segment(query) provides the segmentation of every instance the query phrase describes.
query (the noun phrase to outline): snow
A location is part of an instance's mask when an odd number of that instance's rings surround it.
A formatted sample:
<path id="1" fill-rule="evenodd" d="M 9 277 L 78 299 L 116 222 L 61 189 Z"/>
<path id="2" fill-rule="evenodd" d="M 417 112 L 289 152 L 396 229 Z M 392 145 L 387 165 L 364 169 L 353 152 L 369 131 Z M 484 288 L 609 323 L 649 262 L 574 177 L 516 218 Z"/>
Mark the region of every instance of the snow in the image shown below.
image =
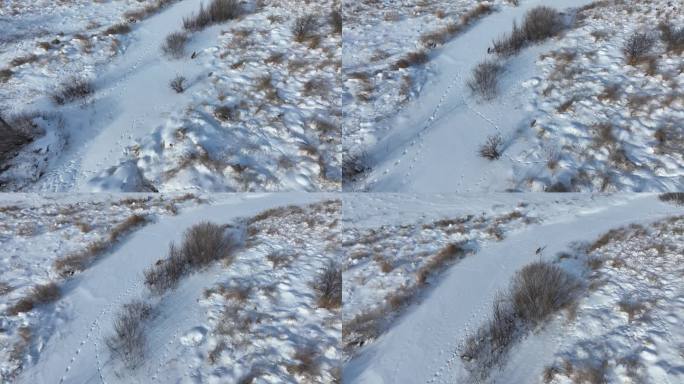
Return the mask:
<path id="1" fill-rule="evenodd" d="M 519 7 L 505 7 L 478 22 L 436 52 L 429 65 L 432 72 L 417 98 L 409 102 L 396 114 L 381 117 L 370 124 L 369 131 L 375 132 L 377 139 L 364 148 L 371 170 L 362 181 L 349 183 L 351 189 L 385 192 L 464 192 L 541 191 L 562 184 L 564 189 L 572 191 L 674 191 L 682 182 L 682 160 L 677 131 L 682 111 L 678 90 L 681 86 L 680 60 L 672 53 L 666 53 L 659 40 L 654 50 L 658 63 L 657 73 L 652 76 L 644 75 L 644 68 L 627 66 L 621 51 L 625 38 L 635 30 L 652 29 L 661 21 L 670 19 L 675 25 L 681 18 L 681 8 L 671 2 L 661 1 L 639 5 L 642 11 L 632 24 L 620 22 L 635 9 L 633 3 L 590 9 L 576 25 L 574 9 L 590 2 L 569 0 L 539 1 L 521 1 Z M 510 31 L 513 21 L 520 21 L 527 10 L 542 3 L 565 12 L 565 18 L 572 27 L 559 36 L 524 49 L 517 55 L 502 61 L 504 68 L 497 98 L 489 103 L 471 95 L 466 82 L 476 64 L 493 55 L 486 52 L 492 40 Z M 478 149 L 491 135 L 501 135 L 504 141 L 502 158 L 493 162 L 478 156 Z M 615 145 L 594 147 L 597 125 L 605 122 L 613 123 L 616 141 Z M 610 84 L 620 84 L 622 91 L 618 102 L 599 101 L 597 97 Z M 560 52 L 575 51 L 579 54 L 558 79 Z M 660 127 L 671 133 L 668 146 L 658 147 L 654 134 Z M 578 99 L 569 110 L 560 113 L 557 108 L 574 96 Z M 607 35 L 596 43 L 592 33 L 601 31 Z M 647 106 L 638 100 L 653 100 Z M 558 166 L 548 167 L 554 160 Z"/>
<path id="2" fill-rule="evenodd" d="M 3 204 L 9 207 L 19 206 L 20 210 L 8 208 L 10 240 L 17 251 L 31 250 L 20 260 L 27 265 L 29 276 L 11 278 L 11 285 L 29 278 L 34 283 L 54 274 L 49 269 L 52 260 L 38 260 L 48 253 L 39 251 L 56 247 L 56 254 L 84 243 L 84 235 L 78 234 L 72 223 L 64 229 L 28 238 L 18 235 L 16 227 L 25 225 L 27 220 L 39 221 L 41 229 L 51 222 L 35 218 L 36 214 L 72 209 L 81 216 L 96 217 L 108 206 L 115 211 L 125 206 L 134 207 L 156 217 L 155 221 L 135 231 L 89 268 L 77 275 L 60 282 L 62 297 L 56 302 L 13 317 L 3 314 L 2 325 L 10 331 L 2 336 L 3 354 L 11 352 L 10 343 L 20 339 L 19 328 L 28 327 L 32 335 L 29 353 L 21 357 L 24 366 L 17 383 L 51 382 L 153 382 L 186 381 L 218 382 L 235 381 L 251 373 L 269 382 L 296 382 L 302 378 L 293 367 L 299 366 L 294 353 L 303 346 L 312 345 L 320 355 L 314 356 L 320 370 L 315 377 L 327 382 L 339 371 L 339 354 L 337 347 L 341 326 L 337 311 L 319 308 L 311 284 L 327 262 L 334 259 L 339 204 L 326 195 L 281 193 L 264 195 L 214 195 L 201 206 L 189 205 L 174 216 L 156 213 L 168 201 L 151 198 L 145 204 L 130 202 L 119 205 L 118 200 L 128 201 L 121 195 L 58 196 L 43 199 L 24 195 L 3 196 Z M 256 231 L 248 236 L 244 249 L 236 252 L 233 264 L 216 263 L 185 278 L 177 288 L 160 297 L 151 297 L 143 283 L 143 271 L 164 256 L 168 242 L 180 240 L 183 232 L 191 225 L 207 220 L 222 224 L 239 225 L 267 208 L 302 204 L 301 210 L 286 209 L 284 214 L 273 213 L 248 226 Z M 114 317 L 121 306 L 135 298 L 144 298 L 153 304 L 155 315 L 148 329 L 145 364 L 134 371 L 126 371 L 107 349 L 106 338 L 111 335 Z M 251 293 L 241 309 L 255 321 L 248 333 L 243 335 L 247 344 L 238 343 L 237 339 L 224 337 L 216 330 L 218 317 L 232 304 L 230 297 L 204 292 L 219 286 L 232 287 L 237 285 L 251 287 Z M 311 247 L 297 251 L 288 265 L 276 269 L 265 259 L 270 252 L 289 249 L 307 242 Z M 228 345 L 213 366 L 207 360 L 207 355 L 222 340 Z M 3 378 L 11 379 L 14 361 L 2 356 Z M 4 260 L 3 277 L 21 274 L 21 270 Z M 3 297 L 3 309 L 21 293 L 18 288 L 7 297 Z M 88 236 L 97 237 L 101 224 L 94 222 L 94 228 Z M 71 237 L 57 241 L 68 233 Z"/>
<path id="3" fill-rule="evenodd" d="M 85 20 L 73 24 L 74 31 L 60 38 L 69 46 L 49 50 L 37 63 L 28 63 L 10 77 L 0 96 L 11 108 L 6 114 L 34 111 L 60 116 L 63 130 L 44 126 L 56 138 L 39 146 L 50 155 L 37 157 L 30 168 L 23 165 L 28 157 L 22 155 L 3 176 L 4 188 L 12 191 L 82 192 L 165 191 L 197 190 L 216 191 L 334 190 L 339 187 L 340 107 L 335 94 L 339 94 L 338 78 L 341 50 L 340 39 L 327 20 L 333 1 L 300 6 L 295 2 L 243 2 L 246 14 L 239 19 L 191 33 L 184 58 L 177 60 L 162 55 L 160 46 L 168 34 L 182 29 L 182 20 L 199 10 L 201 0 L 187 0 L 169 4 L 159 12 L 139 22 L 130 24 L 132 32 L 114 37 L 100 32 L 84 37 L 93 44 L 91 53 L 81 50 L 85 22 L 109 23 L 126 7 L 78 6 Z M 96 90 L 94 95 L 83 102 L 57 107 L 47 97 L 70 73 L 92 79 Z M 291 30 L 296 18 L 291 15 L 317 14 L 317 43 L 294 43 Z M 222 106 L 237 109 L 238 117 L 230 121 L 222 121 L 213 115 L 216 108 Z M 167 84 L 178 73 L 188 79 L 186 91 L 177 95 Z M 22 20 L 7 22 L 14 28 L 28 23 L 43 12 L 28 7 Z M 273 91 L 256 89 L 260 79 L 270 74 Z M 61 26 L 45 23 L 47 33 L 55 33 Z M 65 61 L 71 63 L 69 72 L 63 69 Z M 108 49 L 114 39 L 118 39 L 113 50 Z M 35 39 L 35 32 L 31 32 L 26 39 Z M 59 7 L 69 17 L 77 16 Z M 268 61 L 277 56 L 281 62 Z"/>
<path id="4" fill-rule="evenodd" d="M 607 195 L 594 199 L 584 195 L 577 195 L 577 199 L 556 202 L 549 195 L 500 196 L 499 204 L 508 199 L 507 206 L 512 209 L 519 200 L 530 201 L 529 209 L 534 212 L 536 204 L 547 199 L 548 204 L 540 204 L 538 208 L 544 215 L 539 222 L 520 227 L 500 241 L 484 243 L 474 254 L 460 260 L 446 271 L 438 284 L 428 288 L 418 305 L 414 305 L 374 342 L 363 348 L 345 364 L 343 380 L 358 383 L 440 383 L 463 382 L 468 377 L 460 361 L 460 346 L 485 318 L 496 293 L 507 286 L 514 272 L 526 264 L 539 259 L 553 260 L 556 254 L 571 248 L 574 242 L 590 241 L 610 229 L 634 223 L 646 224 L 668 216 L 682 213 L 682 208 L 660 202 L 654 195 Z M 361 212 L 386 209 L 402 212 L 404 206 L 409 214 L 418 207 L 430 215 L 444 216 L 443 203 L 435 204 L 426 198 L 397 195 L 384 206 L 382 198 L 361 200 L 355 209 Z M 490 196 L 483 200 L 454 197 L 454 206 L 467 209 L 485 210 L 491 204 L 495 205 L 498 199 Z M 518 363 L 519 370 L 530 375 L 530 370 L 521 368 L 537 364 L 533 358 Z M 396 218 L 381 219 L 377 216 L 376 223 L 395 225 Z M 536 248 L 546 246 L 541 256 L 535 254 Z M 501 376 L 501 382 L 510 382 L 508 376 Z M 375 279 L 385 280 L 385 276 L 379 275 Z M 545 342 L 553 344 L 552 339 Z M 516 350 L 509 354 L 515 356 Z"/>

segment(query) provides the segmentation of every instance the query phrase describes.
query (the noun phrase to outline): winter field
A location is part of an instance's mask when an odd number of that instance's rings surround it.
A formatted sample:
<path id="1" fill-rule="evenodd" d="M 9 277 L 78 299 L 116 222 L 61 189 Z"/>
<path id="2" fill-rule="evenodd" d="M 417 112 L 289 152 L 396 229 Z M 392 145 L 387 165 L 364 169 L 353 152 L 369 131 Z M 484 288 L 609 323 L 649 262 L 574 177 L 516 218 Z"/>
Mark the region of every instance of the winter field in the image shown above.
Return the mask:
<path id="1" fill-rule="evenodd" d="M 0 123 L 3 136 L 0 161 L 0 188 L 7 191 L 80 192 L 139 192 L 188 190 L 223 191 L 337 190 L 340 185 L 341 112 L 339 74 L 341 63 L 341 19 L 336 1 L 311 2 L 272 0 L 247 1 L 219 0 L 204 4 L 201 0 L 87 1 L 4 1 L 0 10 L 0 26 L 4 32 L 0 42 L 0 113 L 6 124 Z"/>
<path id="2" fill-rule="evenodd" d="M 385 16 L 381 22 L 369 26 L 347 14 L 362 6 L 349 5 L 344 16 L 352 19 L 343 34 L 344 112 L 344 155 L 343 170 L 345 189 L 390 192 L 546 191 L 550 192 L 585 191 L 678 191 L 684 183 L 682 133 L 684 106 L 682 79 L 684 37 L 682 2 L 663 0 L 632 1 L 614 0 L 523 0 L 514 2 L 456 2 L 456 8 L 443 1 L 444 6 L 392 5 L 386 2 L 372 2 L 372 11 Z"/>
<path id="3" fill-rule="evenodd" d="M 0 284 L 0 371 L 3 382 L 31 383 L 160 382 L 246 383 L 251 382 L 335 382 L 341 375 L 341 281 L 339 236 L 341 203 L 336 197 L 313 194 L 278 194 L 274 195 L 155 196 L 151 195 L 98 195 L 39 198 L 32 195 L 9 195 L 2 198 L 2 280 Z M 141 218 L 130 225 L 131 217 Z"/>

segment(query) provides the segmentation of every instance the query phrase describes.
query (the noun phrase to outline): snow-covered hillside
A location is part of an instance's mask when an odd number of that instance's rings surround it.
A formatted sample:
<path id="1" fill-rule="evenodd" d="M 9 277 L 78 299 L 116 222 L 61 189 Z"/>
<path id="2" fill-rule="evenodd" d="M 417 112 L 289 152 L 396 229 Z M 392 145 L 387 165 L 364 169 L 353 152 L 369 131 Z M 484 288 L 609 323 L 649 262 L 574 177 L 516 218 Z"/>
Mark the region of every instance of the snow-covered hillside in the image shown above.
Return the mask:
<path id="1" fill-rule="evenodd" d="M 0 58 L 9 65 L 1 71 L 0 113 L 15 132 L 18 144 L 0 158 L 0 188 L 11 191 L 91 191 L 136 192 L 194 190 L 217 191 L 334 190 L 340 187 L 341 116 L 339 75 L 341 58 L 339 3 L 332 0 L 314 3 L 293 1 L 217 1 L 236 12 L 201 27 L 184 26 L 185 21 L 200 14 L 201 0 L 167 1 L 146 13 L 139 10 L 158 2 L 76 2 L 72 7 L 62 6 L 31 7 L 9 4 L 1 20 L 3 27 L 14 32 L 3 37 Z M 174 51 L 162 50 L 168 35 L 178 32 L 184 36 Z M 175 77 L 184 78 L 175 91 L 169 84 Z M 31 58 L 16 62 L 15 56 Z"/>
<path id="2" fill-rule="evenodd" d="M 385 114 L 363 124 L 354 124 L 376 138 L 363 147 L 361 137 L 346 145 L 344 151 L 359 155 L 346 158 L 343 170 L 350 169 L 346 189 L 394 192 L 510 191 L 677 191 L 684 183 L 681 131 L 684 107 L 682 96 L 682 7 L 681 3 L 664 0 L 645 1 L 521 0 L 518 6 L 502 5 L 435 51 L 429 58 L 427 80 L 416 98 L 407 103 L 396 113 Z M 500 52 L 493 43 L 512 33 L 514 22 L 524 30 L 528 12 L 541 4 L 557 10 L 549 38 L 522 37 L 517 48 Z M 482 98 L 470 89 L 469 83 L 474 70 L 482 61 L 494 63 L 491 97 Z M 488 142 L 492 152 L 484 157 L 482 150 Z M 363 101 L 353 100 L 351 106 L 363 106 Z"/>
<path id="3" fill-rule="evenodd" d="M 3 198 L 4 228 L 3 249 L 12 250 L 12 259 L 3 261 L 2 322 L 2 376 L 5 381 L 25 383 L 123 382 L 251 382 L 332 382 L 341 375 L 341 354 L 338 343 L 341 331 L 341 278 L 339 267 L 340 202 L 332 196 L 287 193 L 272 195 L 215 195 L 206 199 L 183 196 L 133 199 L 119 195 L 94 197 L 42 199 L 16 195 Z M 187 269 L 175 286 L 161 292 L 149 284 L 149 271 L 165 263 L 169 242 L 185 249 L 192 240 L 191 229 L 206 221 L 214 223 L 234 242 L 228 255 L 196 269 Z M 110 236 L 99 216 L 104 209 L 112 211 L 112 223 L 126 211 L 148 216 L 150 223 L 131 229 L 83 270 L 66 276 L 58 273 L 52 263 L 90 238 L 101 239 Z M 122 312 L 141 299 L 150 314 L 134 335 L 141 346 L 139 359 L 132 366 L 130 357 L 112 346 Z M 175 215 L 161 214 L 167 204 L 181 204 Z M 34 235 L 22 229 L 30 219 L 38 225 Z M 60 227 L 50 213 L 65 215 L 72 212 Z M 37 283 L 45 287 L 49 280 L 56 284 L 49 290 L 40 290 Z M 76 229 L 92 224 L 87 236 Z M 30 308 L 21 307 L 22 298 L 32 300 Z"/>
<path id="4" fill-rule="evenodd" d="M 343 341 L 348 354 L 343 376 L 346 383 L 453 383 L 476 382 L 521 383 L 548 382 L 678 382 L 682 381 L 681 358 L 676 352 L 684 336 L 678 323 L 682 315 L 680 306 L 681 284 L 676 277 L 681 272 L 676 265 L 681 249 L 681 217 L 684 207 L 665 202 L 652 195 L 617 195 L 609 196 L 567 195 L 561 198 L 549 195 L 488 195 L 484 197 L 363 194 L 344 202 L 345 221 L 353 230 L 345 230 L 344 313 Z M 501 300 L 518 270 L 533 262 L 550 262 L 577 276 L 585 290 L 574 305 L 550 316 L 550 324 L 545 322 L 526 332 L 524 320 L 517 320 L 505 353 L 485 375 L 473 376 L 481 366 L 489 367 L 485 358 L 465 360 L 469 339 L 490 317 L 492 303 Z M 443 243 L 465 240 L 472 251 L 447 260 L 416 288 L 409 286 L 422 280 L 417 273 L 426 260 L 438 258 Z M 489 236 L 490 229 L 479 217 L 495 218 L 504 212 L 517 212 L 532 219 L 528 224 L 512 222 L 497 241 Z M 585 372 L 600 367 L 605 359 L 605 381 L 588 381 Z M 350 321 L 348 314 L 364 313 L 366 322 Z M 435 222 L 450 223 L 441 233 L 435 231 Z M 377 255 L 392 266 L 385 273 Z M 363 250 L 368 250 L 372 255 L 363 257 Z M 411 295 L 401 297 L 408 287 Z M 644 343 L 630 339 L 632 334 Z M 349 341 L 358 343 L 350 349 Z"/>

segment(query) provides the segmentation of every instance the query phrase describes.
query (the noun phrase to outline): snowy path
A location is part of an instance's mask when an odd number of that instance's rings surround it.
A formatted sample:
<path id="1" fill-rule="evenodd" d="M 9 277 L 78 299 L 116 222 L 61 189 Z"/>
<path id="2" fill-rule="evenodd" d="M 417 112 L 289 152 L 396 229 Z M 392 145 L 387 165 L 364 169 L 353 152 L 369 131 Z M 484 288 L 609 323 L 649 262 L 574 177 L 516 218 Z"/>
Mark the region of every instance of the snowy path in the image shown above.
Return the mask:
<path id="1" fill-rule="evenodd" d="M 53 168 L 49 170 L 33 189 L 40 191 L 90 191 L 88 181 L 110 167 L 119 164 L 127 147 L 134 143 L 135 139 L 149 135 L 157 125 L 162 124 L 171 112 L 179 110 L 191 100 L 192 84 L 198 79 L 207 75 L 208 71 L 198 64 L 199 60 L 192 61 L 187 57 L 180 60 L 171 60 L 162 55 L 160 47 L 168 34 L 182 29 L 182 19 L 198 11 L 201 0 L 183 0 L 165 9 L 160 13 L 138 24 L 132 24 L 133 31 L 126 37 L 132 40 L 125 53 L 99 72 L 95 81 L 96 92 L 94 102 L 85 106 L 78 103 L 64 107 L 62 111 L 70 128 L 70 146 Z M 200 50 L 216 42 L 216 26 L 195 35 L 186 50 L 188 56 L 194 50 Z M 178 94 L 171 90 L 167 83 L 177 74 L 181 74 L 187 78 L 190 87 L 186 93 Z"/>
<path id="2" fill-rule="evenodd" d="M 477 254 L 465 259 L 449 270 L 439 284 L 418 306 L 414 308 L 383 336 L 346 365 L 344 373 L 344 381 L 358 383 L 461 383 L 464 374 L 457 351 L 459 346 L 470 332 L 474 331 L 486 317 L 496 293 L 507 286 L 513 274 L 523 266 L 537 259 L 535 252 L 536 247 L 547 245 L 543 257 L 552 258 L 557 252 L 565 250 L 572 241 L 590 241 L 610 229 L 635 222 L 647 222 L 670 215 L 681 214 L 684 210 L 659 202 L 655 196 L 634 196 L 629 200 L 602 208 L 580 208 L 569 214 L 557 215 L 554 220 L 537 225 L 532 225 L 500 242 L 484 246 Z"/>
<path id="3" fill-rule="evenodd" d="M 376 164 L 367 181 L 367 188 L 372 191 L 437 192 L 502 191 L 508 188 L 513 165 L 517 160 L 505 156 L 499 161 L 491 162 L 478 156 L 477 151 L 489 135 L 501 134 L 506 142 L 511 142 L 518 131 L 531 124 L 526 119 L 530 111 L 523 110 L 525 89 L 520 86 L 521 79 L 531 79 L 535 74 L 536 57 L 551 43 L 527 48 L 519 56 L 509 60 L 501 82 L 499 98 L 491 102 L 479 104 L 471 99 L 471 95 L 465 83 L 475 65 L 489 56 L 486 51 L 492 40 L 510 31 L 514 19 L 520 21 L 527 10 L 541 4 L 551 6 L 561 10 L 586 4 L 590 0 L 525 0 L 517 7 L 506 7 L 476 23 L 471 29 L 444 46 L 433 62 L 437 73 L 421 92 L 420 96 L 388 124 L 394 130 L 369 151 Z"/>
<path id="4" fill-rule="evenodd" d="M 313 194 L 282 194 L 221 197 L 219 202 L 184 212 L 177 216 L 165 218 L 138 231 L 112 253 L 63 286 L 63 296 L 56 305 L 62 308 L 61 313 L 65 314 L 54 327 L 55 331 L 41 351 L 37 361 L 25 369 L 19 383 L 151 383 L 156 382 L 165 383 L 183 376 L 189 372 L 177 372 L 165 369 L 165 364 L 172 358 L 181 332 L 203 321 L 197 302 L 203 290 L 211 285 L 217 273 L 212 269 L 189 276 L 176 289 L 161 300 L 148 337 L 150 354 L 146 358 L 146 363 L 132 374 L 127 371 L 125 377 L 117 376 L 105 340 L 112 332 L 113 319 L 121 305 L 141 296 L 146 292 L 142 279 L 142 272 L 157 260 L 165 256 L 169 241 L 178 242 L 186 228 L 203 220 L 209 220 L 219 223 L 230 223 L 234 218 L 251 216 L 269 208 L 282 205 L 314 202 L 322 199 L 325 195 Z"/>

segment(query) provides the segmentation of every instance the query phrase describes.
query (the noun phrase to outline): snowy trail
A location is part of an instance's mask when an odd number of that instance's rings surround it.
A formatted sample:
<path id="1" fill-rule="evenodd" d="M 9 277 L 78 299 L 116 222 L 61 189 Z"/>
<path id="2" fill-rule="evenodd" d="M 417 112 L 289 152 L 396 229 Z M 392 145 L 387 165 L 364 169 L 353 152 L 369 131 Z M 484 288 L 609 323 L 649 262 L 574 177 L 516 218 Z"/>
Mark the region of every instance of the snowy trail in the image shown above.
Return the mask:
<path id="1" fill-rule="evenodd" d="M 497 99 L 489 103 L 469 102 L 470 92 L 465 84 L 472 68 L 489 56 L 486 51 L 492 40 L 509 31 L 514 20 L 521 20 L 527 10 L 541 4 L 562 10 L 587 4 L 590 0 L 525 0 L 517 7 L 506 7 L 476 23 L 472 28 L 443 47 L 432 63 L 438 72 L 421 92 L 420 96 L 387 125 L 394 127 L 393 131 L 369 151 L 376 165 L 365 183 L 370 191 L 439 192 L 502 191 L 509 187 L 507 183 L 512 175 L 512 165 L 519 160 L 505 156 L 496 162 L 491 162 L 478 156 L 477 151 L 489 135 L 501 134 L 506 142 L 510 142 L 518 130 L 530 124 L 525 117 L 530 113 L 523 108 L 525 94 L 520 83 L 521 79 L 531 79 L 535 74 L 535 59 L 550 43 L 530 47 L 508 61 L 500 86 L 500 93 Z"/>
<path id="2" fill-rule="evenodd" d="M 40 191 L 58 192 L 69 191 L 91 191 L 88 181 L 110 167 L 117 165 L 128 147 L 137 139 L 151 133 L 156 126 L 163 123 L 167 116 L 189 102 L 192 96 L 192 84 L 206 72 L 197 61 L 190 61 L 189 56 L 176 61 L 164 57 L 160 47 L 168 34 L 182 29 L 182 20 L 199 9 L 202 0 L 184 0 L 172 5 L 161 12 L 140 23 L 132 25 L 133 31 L 127 36 L 133 40 L 124 54 L 100 72 L 95 80 L 96 93 L 94 101 L 88 105 L 73 104 L 63 108 L 70 130 L 70 147 L 61 157 L 59 161 L 33 188 Z M 216 42 L 216 26 L 195 35 L 186 50 L 187 56 L 195 49 L 201 49 Z M 169 88 L 168 83 L 177 73 L 187 77 L 190 89 L 178 95 Z M 196 46 L 201 40 L 203 47 Z"/>
<path id="3" fill-rule="evenodd" d="M 230 223 L 234 218 L 251 216 L 268 208 L 282 205 L 314 202 L 323 199 L 326 195 L 281 193 L 271 195 L 227 196 L 209 205 L 183 212 L 177 216 L 164 218 L 132 234 L 127 241 L 90 268 L 63 286 L 63 297 L 55 304 L 62 308 L 64 315 L 54 327 L 55 331 L 41 350 L 36 362 L 25 369 L 18 383 L 134 383 L 167 382 L 188 373 L 168 370 L 165 364 L 173 358 L 174 346 L 178 341 L 181 332 L 188 330 L 194 324 L 202 323 L 202 313 L 196 310 L 197 302 L 204 288 L 210 286 L 217 272 L 212 269 L 191 275 L 182 282 L 178 288 L 163 298 L 158 306 L 159 310 L 149 334 L 149 354 L 144 365 L 132 374 L 126 371 L 123 377 L 115 369 L 105 340 L 112 332 L 113 320 L 121 305 L 146 293 L 142 279 L 143 271 L 157 260 L 165 256 L 169 241 L 178 242 L 186 228 L 203 220 L 209 220 L 219 223 Z"/>
<path id="4" fill-rule="evenodd" d="M 671 215 L 683 213 L 684 209 L 661 203 L 653 196 L 634 196 L 628 200 L 602 208 L 579 208 L 573 212 L 556 216 L 554 221 L 530 226 L 502 241 L 484 246 L 477 254 L 463 260 L 447 272 L 439 284 L 422 302 L 408 313 L 390 330 L 346 365 L 344 373 L 344 381 L 358 383 L 460 383 L 464 375 L 457 350 L 469 333 L 473 332 L 487 316 L 492 301 L 498 291 L 506 287 L 515 271 L 538 258 L 535 254 L 536 247 L 547 245 L 544 258 L 552 258 L 557 252 L 565 250 L 574 241 L 590 241 L 610 229 L 635 222 L 648 222 Z"/>

